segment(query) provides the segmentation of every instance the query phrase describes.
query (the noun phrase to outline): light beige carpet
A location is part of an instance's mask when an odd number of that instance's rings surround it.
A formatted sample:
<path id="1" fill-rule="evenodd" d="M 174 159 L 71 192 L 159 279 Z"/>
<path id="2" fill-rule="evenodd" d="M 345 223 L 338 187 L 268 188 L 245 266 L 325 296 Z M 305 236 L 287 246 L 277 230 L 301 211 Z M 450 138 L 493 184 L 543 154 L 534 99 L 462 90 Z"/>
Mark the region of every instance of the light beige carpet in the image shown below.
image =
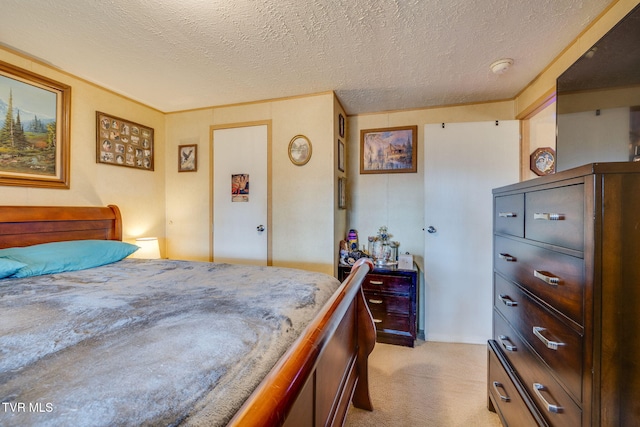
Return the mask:
<path id="1" fill-rule="evenodd" d="M 389 427 L 412 426 L 438 427 L 461 426 L 497 427 L 501 425 L 498 416 L 487 409 L 487 351 L 485 345 L 462 344 L 418 341 L 415 348 L 411 348 L 378 343 L 369 359 L 369 375 L 370 393 L 374 409 L 373 413 L 350 406 L 345 426 L 356 427 L 385 426 Z"/>

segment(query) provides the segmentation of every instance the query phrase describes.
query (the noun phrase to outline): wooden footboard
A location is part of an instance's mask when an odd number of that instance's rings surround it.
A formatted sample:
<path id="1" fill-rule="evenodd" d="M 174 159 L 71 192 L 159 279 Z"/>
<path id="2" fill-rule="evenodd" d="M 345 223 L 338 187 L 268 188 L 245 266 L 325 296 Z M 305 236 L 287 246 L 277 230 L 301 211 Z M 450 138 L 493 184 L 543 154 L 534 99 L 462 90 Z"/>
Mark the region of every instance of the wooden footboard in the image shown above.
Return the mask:
<path id="1" fill-rule="evenodd" d="M 357 265 L 322 311 L 254 392 L 232 420 L 228 426 L 326 426 L 343 424 L 350 402 L 362 409 L 372 410 L 368 387 L 368 356 L 374 348 L 376 335 L 373 320 L 364 299 L 361 286 L 365 275 L 374 266 L 368 261 Z"/>

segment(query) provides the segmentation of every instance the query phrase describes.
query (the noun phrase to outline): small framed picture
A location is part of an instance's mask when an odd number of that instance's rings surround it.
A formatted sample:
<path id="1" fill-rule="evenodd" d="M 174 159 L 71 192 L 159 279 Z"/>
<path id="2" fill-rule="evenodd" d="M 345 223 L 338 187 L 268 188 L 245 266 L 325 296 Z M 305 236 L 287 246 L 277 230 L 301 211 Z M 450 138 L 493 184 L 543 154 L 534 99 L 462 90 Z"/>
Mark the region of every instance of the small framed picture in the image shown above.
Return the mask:
<path id="1" fill-rule="evenodd" d="M 341 114 L 339 114 L 339 136 L 342 138 L 346 137 L 345 136 L 345 119 L 343 115 Z"/>
<path id="2" fill-rule="evenodd" d="M 549 147 L 545 147 L 536 149 L 530 156 L 530 168 L 536 175 L 541 176 L 555 173 L 555 150 Z"/>
<path id="3" fill-rule="evenodd" d="M 341 209 L 346 209 L 346 178 L 339 178 L 338 183 L 338 208 Z"/>
<path id="4" fill-rule="evenodd" d="M 178 172 L 197 172 L 197 144 L 190 144 L 188 145 L 180 145 L 178 148 L 179 153 L 178 166 Z"/>
<path id="5" fill-rule="evenodd" d="M 345 147 L 343 141 L 339 140 L 338 141 L 338 169 L 342 172 L 346 171 L 345 170 Z"/>
<path id="6" fill-rule="evenodd" d="M 302 135 L 297 135 L 292 138 L 289 144 L 288 151 L 289 157 L 292 163 L 298 166 L 302 166 L 309 162 L 312 154 L 312 146 L 310 140 L 306 136 Z"/>

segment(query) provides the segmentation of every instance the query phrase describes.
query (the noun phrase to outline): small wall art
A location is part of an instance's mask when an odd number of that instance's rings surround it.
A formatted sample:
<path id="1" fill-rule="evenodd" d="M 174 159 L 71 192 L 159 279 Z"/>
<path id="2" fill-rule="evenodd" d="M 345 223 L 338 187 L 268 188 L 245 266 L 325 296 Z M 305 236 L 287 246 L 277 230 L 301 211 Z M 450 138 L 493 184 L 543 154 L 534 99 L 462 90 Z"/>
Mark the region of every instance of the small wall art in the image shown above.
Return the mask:
<path id="1" fill-rule="evenodd" d="M 543 147 L 535 150 L 530 156 L 530 168 L 536 175 L 541 176 L 555 173 L 556 159 L 555 150 L 549 147 Z"/>
<path id="2" fill-rule="evenodd" d="M 96 149 L 96 162 L 152 171 L 154 170 L 154 129 L 128 120 L 96 111 L 96 132 L 97 136 Z"/>
<path id="3" fill-rule="evenodd" d="M 292 163 L 298 166 L 302 166 L 309 162 L 312 154 L 312 146 L 310 140 L 306 136 L 302 135 L 295 135 L 291 140 L 289 144 L 288 151 L 289 157 Z"/>
<path id="4" fill-rule="evenodd" d="M 178 172 L 197 172 L 197 144 L 190 144 L 188 145 L 179 145 L 178 150 Z"/>
<path id="5" fill-rule="evenodd" d="M 231 177 L 232 188 L 231 189 L 232 197 L 231 202 L 249 202 L 249 174 L 233 174 Z"/>
<path id="6" fill-rule="evenodd" d="M 338 183 L 338 208 L 341 209 L 346 209 L 346 178 L 339 178 Z"/>
<path id="7" fill-rule="evenodd" d="M 417 169 L 417 126 L 383 128 L 377 129 L 361 130 L 360 151 L 360 174 L 387 173 L 415 173 Z"/>
<path id="8" fill-rule="evenodd" d="M 343 141 L 339 140 L 338 141 L 338 169 L 342 172 L 346 171 L 345 170 L 345 146 Z"/>

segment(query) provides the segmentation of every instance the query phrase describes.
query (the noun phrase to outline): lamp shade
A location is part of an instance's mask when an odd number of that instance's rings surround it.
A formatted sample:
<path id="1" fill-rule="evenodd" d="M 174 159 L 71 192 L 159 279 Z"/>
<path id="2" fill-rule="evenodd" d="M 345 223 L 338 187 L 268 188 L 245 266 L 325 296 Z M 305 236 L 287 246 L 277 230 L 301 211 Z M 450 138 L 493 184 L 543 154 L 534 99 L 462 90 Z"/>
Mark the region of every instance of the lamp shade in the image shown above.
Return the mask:
<path id="1" fill-rule="evenodd" d="M 136 238 L 136 245 L 140 247 L 140 248 L 132 254 L 131 258 L 146 259 L 157 259 L 161 258 L 160 253 L 158 239 L 155 237 L 142 237 L 140 238 Z"/>

